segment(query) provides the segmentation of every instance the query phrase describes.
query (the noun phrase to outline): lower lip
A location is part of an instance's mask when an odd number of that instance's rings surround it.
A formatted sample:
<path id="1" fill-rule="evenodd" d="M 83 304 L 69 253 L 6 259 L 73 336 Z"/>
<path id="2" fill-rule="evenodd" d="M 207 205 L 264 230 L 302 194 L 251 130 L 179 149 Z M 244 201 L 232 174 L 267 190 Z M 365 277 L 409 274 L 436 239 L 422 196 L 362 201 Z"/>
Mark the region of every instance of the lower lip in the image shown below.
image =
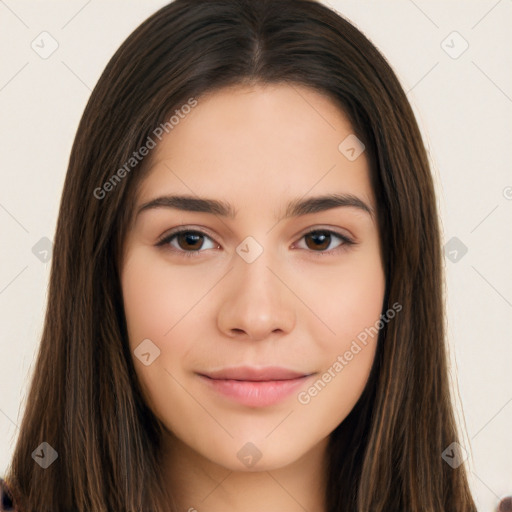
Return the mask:
<path id="1" fill-rule="evenodd" d="M 278 403 L 301 387 L 309 376 L 305 376 L 298 378 L 285 380 L 267 381 L 246 381 L 215 379 L 200 375 L 200 378 L 213 390 L 244 405 L 252 407 L 263 407 L 272 405 Z"/>

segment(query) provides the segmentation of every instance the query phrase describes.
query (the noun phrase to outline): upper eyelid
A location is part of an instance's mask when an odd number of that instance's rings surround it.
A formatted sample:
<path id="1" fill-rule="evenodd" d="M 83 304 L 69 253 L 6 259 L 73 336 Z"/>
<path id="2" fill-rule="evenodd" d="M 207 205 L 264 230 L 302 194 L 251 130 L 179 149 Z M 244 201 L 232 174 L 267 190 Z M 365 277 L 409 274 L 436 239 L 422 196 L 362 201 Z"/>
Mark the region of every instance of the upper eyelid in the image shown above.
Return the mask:
<path id="1" fill-rule="evenodd" d="M 185 226 L 180 226 L 161 236 L 158 243 L 162 242 L 183 232 L 192 232 L 200 234 L 205 236 L 209 238 L 216 243 L 217 243 L 214 237 L 207 232 L 204 228 L 199 228 L 189 227 Z"/>

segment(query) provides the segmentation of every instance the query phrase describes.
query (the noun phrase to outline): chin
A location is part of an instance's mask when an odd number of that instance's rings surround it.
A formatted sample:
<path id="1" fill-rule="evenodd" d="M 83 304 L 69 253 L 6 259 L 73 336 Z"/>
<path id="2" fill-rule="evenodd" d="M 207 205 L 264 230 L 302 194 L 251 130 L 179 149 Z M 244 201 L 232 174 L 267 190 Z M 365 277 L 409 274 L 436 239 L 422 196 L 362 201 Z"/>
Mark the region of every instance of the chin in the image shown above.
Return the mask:
<path id="1" fill-rule="evenodd" d="M 304 446 L 290 446 L 284 447 L 276 442 L 275 445 L 271 441 L 239 442 L 232 440 L 222 451 L 211 455 L 203 454 L 214 463 L 234 472 L 258 472 L 271 471 L 286 467 L 301 458 L 304 454 Z"/>

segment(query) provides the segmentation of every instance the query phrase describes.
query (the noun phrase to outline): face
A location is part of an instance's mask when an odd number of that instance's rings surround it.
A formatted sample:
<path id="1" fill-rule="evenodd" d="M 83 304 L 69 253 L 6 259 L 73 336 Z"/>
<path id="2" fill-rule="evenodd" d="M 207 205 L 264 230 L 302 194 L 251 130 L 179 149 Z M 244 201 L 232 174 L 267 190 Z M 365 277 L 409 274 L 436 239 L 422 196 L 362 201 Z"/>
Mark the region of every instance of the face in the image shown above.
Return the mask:
<path id="1" fill-rule="evenodd" d="M 130 347 L 137 375 L 149 406 L 173 436 L 174 441 L 196 454 L 233 471 L 269 470 L 288 465 L 321 444 L 352 410 L 366 385 L 375 354 L 377 336 L 361 335 L 380 321 L 385 288 L 375 204 L 366 155 L 345 115 L 326 97 L 306 87 L 284 85 L 227 88 L 197 99 L 197 105 L 181 118 L 152 151 L 149 173 L 139 188 L 134 220 L 125 241 L 121 280 Z M 168 196 L 187 196 L 194 201 L 164 199 L 149 205 L 153 200 Z M 314 198 L 335 194 L 338 198 L 321 201 Z M 200 200 L 214 200 L 213 205 Z"/>

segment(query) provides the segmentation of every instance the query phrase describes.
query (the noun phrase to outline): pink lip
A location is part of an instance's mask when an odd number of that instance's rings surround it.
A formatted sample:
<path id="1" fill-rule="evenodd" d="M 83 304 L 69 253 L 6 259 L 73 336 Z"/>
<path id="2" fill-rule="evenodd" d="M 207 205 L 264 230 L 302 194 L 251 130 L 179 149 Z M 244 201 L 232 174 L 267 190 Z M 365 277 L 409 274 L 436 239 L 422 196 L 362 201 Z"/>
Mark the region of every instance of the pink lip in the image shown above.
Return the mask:
<path id="1" fill-rule="evenodd" d="M 249 367 L 240 367 L 236 368 L 229 368 L 204 374 L 199 374 L 201 380 L 213 390 L 244 405 L 252 407 L 263 407 L 277 403 L 297 390 L 311 374 L 306 374 L 278 367 L 255 368 Z"/>

